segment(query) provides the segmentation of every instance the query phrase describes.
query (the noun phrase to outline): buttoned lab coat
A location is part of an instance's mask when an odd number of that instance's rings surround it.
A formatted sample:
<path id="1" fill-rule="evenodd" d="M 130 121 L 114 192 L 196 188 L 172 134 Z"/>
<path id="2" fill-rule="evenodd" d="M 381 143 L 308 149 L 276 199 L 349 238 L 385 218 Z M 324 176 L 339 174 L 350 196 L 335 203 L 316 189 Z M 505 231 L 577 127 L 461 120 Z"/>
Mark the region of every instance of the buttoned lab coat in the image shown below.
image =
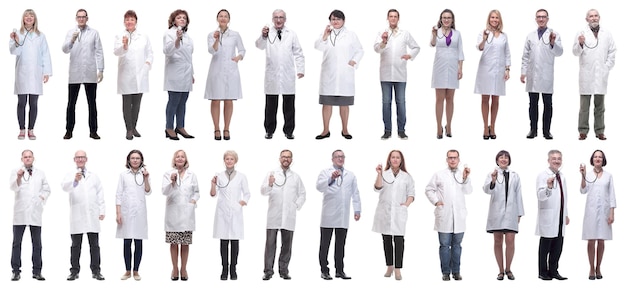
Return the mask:
<path id="1" fill-rule="evenodd" d="M 149 72 L 153 63 L 153 53 L 149 39 L 147 35 L 136 30 L 131 34 L 126 31 L 116 37 L 114 44 L 114 53 L 118 58 L 118 68 L 117 93 L 122 95 L 131 94 L 144 93 L 149 92 Z M 128 50 L 124 50 L 122 40 L 124 35 L 129 37 L 129 41 Z M 147 61 L 150 65 L 146 63 Z"/>
<path id="2" fill-rule="evenodd" d="M 290 169 L 286 170 L 286 177 L 283 173 L 282 169 L 278 168 L 268 174 L 265 178 L 261 188 L 261 194 L 265 196 L 269 196 L 267 218 L 267 229 L 282 229 L 294 231 L 296 224 L 296 211 L 301 209 L 306 200 L 306 192 L 303 184 L 298 174 Z M 274 176 L 275 180 L 273 186 L 269 186 L 269 180 L 270 174 Z"/>
<path id="3" fill-rule="evenodd" d="M 42 217 L 44 206 L 51 192 L 44 172 L 32 166 L 32 176 L 23 168 L 25 172 L 20 185 L 17 184 L 17 173 L 20 168 L 14 169 L 10 176 L 10 189 L 15 193 L 14 198 L 14 206 L 13 225 L 23 225 L 42 226 Z"/>
<path id="4" fill-rule="evenodd" d="M 243 207 L 239 202 L 243 200 L 248 203 L 251 195 L 248 186 L 247 178 L 243 173 L 236 171 L 232 173 L 230 181 L 228 176 L 224 170 L 217 175 L 218 179 L 216 189 L 218 201 L 217 201 L 214 220 L 213 237 L 217 239 L 236 240 L 244 239 L 244 224 Z"/>
<path id="5" fill-rule="evenodd" d="M 325 42 L 322 35 L 315 41 L 315 49 L 323 52 L 323 58 L 320 72 L 319 95 L 328 96 L 355 96 L 355 71 L 363 56 L 364 52 L 361 44 L 356 34 L 344 27 L 339 30 L 333 30 Z M 357 63 L 354 67 L 348 64 L 352 59 Z"/>
<path id="6" fill-rule="evenodd" d="M 483 191 L 490 196 L 489 211 L 488 210 L 486 231 L 501 230 L 512 230 L 518 233 L 519 229 L 518 217 L 524 216 L 524 210 L 520 177 L 515 171 L 509 171 L 508 194 L 508 198 L 506 197 L 505 188 L 506 184 L 502 169 L 498 168 L 498 175 L 493 189 L 490 189 L 492 178 L 491 173 L 487 174 L 483 187 Z"/>
<path id="7" fill-rule="evenodd" d="M 43 79 L 44 75 L 52 76 L 52 68 L 51 59 L 48 46 L 45 35 L 42 32 L 36 33 L 31 32 L 27 33 L 25 29 L 23 35 L 18 29 L 16 33 L 19 39 L 18 47 L 12 38 L 9 42 L 9 49 L 11 54 L 16 56 L 14 92 L 15 95 L 26 94 L 43 95 Z"/>
<path id="8" fill-rule="evenodd" d="M 539 39 L 537 29 L 528 34 L 525 43 L 522 57 L 521 70 L 521 74 L 526 76 L 526 83 L 525 88 L 526 92 L 543 93 L 553 93 L 554 75 L 554 69 L 555 57 L 563 55 L 563 47 L 561 43 L 561 39 L 559 34 L 553 31 L 556 35 L 554 46 L 550 46 L 550 33 L 551 29 L 547 28 Z"/>
<path id="9" fill-rule="evenodd" d="M 162 179 L 162 194 L 166 196 L 164 227 L 165 232 L 176 232 L 195 231 L 195 214 L 196 204 L 190 202 L 193 200 L 198 201 L 200 197 L 197 176 L 191 170 L 186 169 L 183 177 L 177 176 L 176 184 L 172 186 L 171 173 L 178 173 L 177 169 L 172 169 L 165 172 Z"/>
<path id="10" fill-rule="evenodd" d="M 295 32 L 287 27 L 283 27 L 281 36 L 278 40 L 275 27 L 271 27 L 267 38 L 259 37 L 255 42 L 255 46 L 260 49 L 265 51 L 266 56 L 264 90 L 265 94 L 273 95 L 286 94 L 295 94 L 295 83 L 297 74 L 305 74 L 305 60 L 302 49 L 297 36 Z"/>
<path id="11" fill-rule="evenodd" d="M 465 195 L 472 193 L 473 189 L 470 177 L 463 181 L 463 169 L 457 169 L 455 173 L 448 169 L 444 169 L 434 174 L 426 186 L 425 191 L 426 196 L 430 202 L 434 205 L 439 201 L 443 201 L 443 205 L 435 207 L 434 213 L 435 217 L 434 230 L 443 233 L 463 233 L 466 229 L 466 224 L 467 210 L 465 200 Z"/>
<path id="12" fill-rule="evenodd" d="M 504 33 L 500 33 L 499 37 L 495 38 L 492 32 L 485 43 L 479 63 L 477 72 L 474 93 L 476 94 L 487 95 L 506 96 L 505 68 L 511 65 L 511 59 L 508 41 L 508 36 Z M 477 39 L 477 49 L 482 40 L 482 30 Z"/>
<path id="13" fill-rule="evenodd" d="M 579 57 L 579 94 L 583 95 L 602 94 L 606 94 L 607 90 L 609 71 L 614 67 L 615 63 L 616 45 L 610 32 L 606 30 L 601 26 L 598 35 L 597 40 L 587 24 L 584 29 L 576 35 L 575 41 L 573 47 L 573 54 Z M 582 33 L 585 37 L 585 45 L 581 47 L 578 40 L 578 36 Z"/>
<path id="14" fill-rule="evenodd" d="M 120 174 L 116 194 L 116 206 L 121 205 L 121 210 L 122 224 L 117 224 L 116 238 L 129 239 L 148 239 L 148 230 L 147 211 L 146 196 L 151 194 L 151 191 L 145 192 L 145 182 L 142 173 L 139 172 L 136 174 L 129 169 Z"/>
<path id="15" fill-rule="evenodd" d="M 547 178 L 554 177 L 554 173 L 549 168 L 537 175 L 536 184 L 538 203 L 538 214 L 535 234 L 542 237 L 553 238 L 558 236 L 559 228 L 559 221 L 561 202 L 561 188 L 556 178 L 554 180 L 552 189 L 547 187 Z M 563 174 L 560 174 L 563 187 L 563 205 L 564 203 L 563 212 L 562 235 L 565 236 L 566 222 L 566 217 L 568 216 L 567 203 L 567 189 L 566 180 Z"/>
<path id="16" fill-rule="evenodd" d="M 69 73 L 69 84 L 93 83 L 97 83 L 97 76 L 98 72 L 103 72 L 104 68 L 104 59 L 102 46 L 98 31 L 87 25 L 82 31 L 77 27 L 67 32 L 62 48 L 63 53 L 70 54 Z M 73 34 L 78 31 L 79 35 L 74 43 L 72 43 Z"/>
<path id="17" fill-rule="evenodd" d="M 410 55 L 410 60 L 414 60 L 420 51 L 420 47 L 408 31 L 402 30 L 398 30 L 394 36 L 391 31 L 387 31 L 389 36 L 387 43 L 384 48 L 381 48 L 382 40 L 382 35 L 385 31 L 379 32 L 374 45 L 374 51 L 380 54 L 380 68 L 379 66 L 380 81 L 389 82 L 407 82 L 407 61 L 401 57 L 406 54 Z"/>
<path id="18" fill-rule="evenodd" d="M 103 187 L 99 178 L 96 174 L 88 170 L 85 170 L 84 177 L 74 185 L 75 182 L 76 170 L 69 173 L 65 176 L 61 185 L 63 191 L 69 193 L 70 213 L 70 234 L 95 233 L 100 233 L 100 224 L 99 215 L 105 215 L 105 203 Z"/>
<path id="19" fill-rule="evenodd" d="M 610 209 L 616 207 L 616 200 L 613 177 L 611 173 L 603 171 L 602 176 L 597 179 L 593 170 L 588 170 L 585 179 L 592 182 L 586 182 L 586 187 L 580 189 L 581 194 L 586 194 L 586 199 L 582 231 L 582 239 L 585 240 L 595 239 L 612 240 L 612 225 L 608 224 L 608 218 L 610 214 Z"/>
<path id="20" fill-rule="evenodd" d="M 462 38 L 460 33 L 458 30 L 452 29 L 451 42 L 449 46 L 446 43 L 446 39 L 440 27 L 437 32 L 437 37 L 435 45 L 436 50 L 434 59 L 431 83 L 431 88 L 440 89 L 458 89 L 460 81 L 458 78 L 459 68 L 459 62 L 464 60 L 464 56 Z"/>
<path id="21" fill-rule="evenodd" d="M 409 196 L 415 196 L 415 186 L 414 181 L 411 175 L 401 170 L 395 178 L 392 171 L 393 170 L 389 169 L 383 172 L 383 179 L 382 188 L 378 189 L 374 188 L 375 192 L 379 192 L 379 200 L 376 208 L 372 230 L 377 233 L 388 235 L 404 236 L 406 231 L 406 225 L 408 218 L 408 207 L 403 205 Z"/>
<path id="22" fill-rule="evenodd" d="M 216 40 L 213 36 L 213 32 L 209 33 L 208 38 L 208 52 L 212 55 L 209 70 L 207 77 L 205 93 L 204 98 L 212 100 L 223 99 L 230 100 L 242 98 L 241 81 L 238 67 L 238 63 L 231 59 L 240 54 L 244 58 L 246 52 L 240 35 L 238 32 L 227 29 L 225 33 L 220 36 L 220 43 L 217 51 L 213 47 Z"/>
<path id="23" fill-rule="evenodd" d="M 349 208 L 351 203 L 355 213 L 361 211 L 361 203 L 356 176 L 350 171 L 344 169 L 342 175 L 334 180 L 330 185 L 332 173 L 337 169 L 333 167 L 320 171 L 316 184 L 316 189 L 323 193 L 323 197 L 321 217 L 320 227 L 327 228 L 341 228 L 348 229 L 350 218 L 353 216 Z"/>
<path id="24" fill-rule="evenodd" d="M 176 48 L 175 44 L 177 37 L 177 27 L 172 27 L 165 32 L 163 36 L 163 52 L 165 55 L 164 82 L 164 91 L 183 92 L 188 92 L 192 91 L 194 70 L 193 67 L 192 56 L 194 48 L 193 40 L 189 37 L 188 33 L 183 33 L 183 36 L 178 48 Z"/>

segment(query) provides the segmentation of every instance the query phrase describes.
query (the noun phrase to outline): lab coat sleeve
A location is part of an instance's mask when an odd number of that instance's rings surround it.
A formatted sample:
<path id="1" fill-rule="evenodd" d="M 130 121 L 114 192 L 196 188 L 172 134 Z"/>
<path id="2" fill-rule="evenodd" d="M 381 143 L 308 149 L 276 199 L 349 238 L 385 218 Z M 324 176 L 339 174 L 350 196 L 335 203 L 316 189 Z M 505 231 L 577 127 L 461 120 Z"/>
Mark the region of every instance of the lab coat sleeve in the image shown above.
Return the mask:
<path id="1" fill-rule="evenodd" d="M 297 35 L 294 34 L 293 38 L 292 51 L 294 57 L 296 68 L 296 73 L 300 74 L 304 74 L 305 72 L 305 59 L 302 48 L 298 39 Z"/>
<path id="2" fill-rule="evenodd" d="M 171 195 L 174 191 L 174 184 L 173 186 L 170 178 L 171 176 L 171 171 L 168 171 L 163 174 L 162 183 L 162 194 L 166 196 L 167 196 Z"/>
<path id="3" fill-rule="evenodd" d="M 295 202 L 297 207 L 297 210 L 300 210 L 305 202 L 306 198 L 306 192 L 303 184 L 299 176 L 298 175 L 297 190 L 297 198 Z"/>
<path id="4" fill-rule="evenodd" d="M 411 61 L 412 59 L 413 61 L 420 51 L 420 47 L 413 37 L 412 36 L 412 35 L 407 32 L 408 36 L 408 42 L 409 54 L 411 57 Z"/>
<path id="5" fill-rule="evenodd" d="M 200 198 L 200 192 L 197 177 L 194 173 L 191 178 L 192 186 L 193 193 L 191 198 L 196 201 L 198 201 Z"/>
<path id="6" fill-rule="evenodd" d="M 353 182 L 352 189 L 353 187 L 352 198 L 353 209 L 355 213 L 358 212 L 360 213 L 361 211 L 361 206 L 360 193 L 358 189 L 357 180 L 356 176 L 355 178 L 354 176 Z"/>
<path id="7" fill-rule="evenodd" d="M 51 193 L 51 190 L 48 183 L 44 173 L 42 172 L 41 171 L 42 177 L 41 183 L 42 182 L 40 194 L 39 194 L 43 199 L 43 200 L 44 205 L 47 201 Z"/>
<path id="8" fill-rule="evenodd" d="M 96 190 L 97 201 L 99 210 L 99 215 L 105 216 L 106 212 L 105 201 L 104 194 L 104 190 L 102 184 L 100 180 L 97 176 L 92 176 L 97 179 L 95 180 Z"/>
<path id="9" fill-rule="evenodd" d="M 127 51 L 126 49 L 125 51 L 122 41 L 122 37 L 121 35 L 117 35 L 114 42 L 114 55 L 120 57 L 125 55 Z"/>
<path id="10" fill-rule="evenodd" d="M 438 196 L 437 193 L 437 188 L 438 178 L 436 174 L 435 174 L 427 184 L 425 189 L 425 193 L 428 200 L 434 205 L 439 201 L 440 201 Z"/>

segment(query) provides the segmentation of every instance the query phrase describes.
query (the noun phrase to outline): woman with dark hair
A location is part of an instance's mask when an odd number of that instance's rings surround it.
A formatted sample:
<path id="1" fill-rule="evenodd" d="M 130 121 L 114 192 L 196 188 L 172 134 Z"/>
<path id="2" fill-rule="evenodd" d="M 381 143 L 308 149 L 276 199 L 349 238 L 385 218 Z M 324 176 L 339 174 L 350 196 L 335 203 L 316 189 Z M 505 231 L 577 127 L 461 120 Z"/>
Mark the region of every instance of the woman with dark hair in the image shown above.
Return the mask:
<path id="1" fill-rule="evenodd" d="M 131 140 L 135 137 L 142 137 L 136 128 L 142 97 L 144 93 L 149 91 L 149 73 L 153 59 L 153 54 L 150 42 L 147 35 L 137 31 L 137 14 L 132 10 L 128 10 L 124 15 L 124 21 L 125 31 L 121 34 L 116 36 L 114 47 L 114 53 L 118 58 L 118 69 L 117 92 L 122 95 L 123 107 L 123 114 L 126 130 L 126 139 Z"/>
<path id="2" fill-rule="evenodd" d="M 387 269 L 384 276 L 389 277 L 394 274 L 396 280 L 402 280 L 401 269 L 403 266 L 404 242 L 404 238 L 408 216 L 408 207 L 414 201 L 415 191 L 415 185 L 412 176 L 407 172 L 403 154 L 398 150 L 393 150 L 389 153 L 384 170 L 381 163 L 376 167 L 377 177 L 374 186 L 374 190 L 379 193 L 379 201 L 376 208 L 372 231 L 382 234 L 384 252 Z"/>
<path id="3" fill-rule="evenodd" d="M 172 267 L 171 280 L 176 282 L 179 278 L 183 281 L 188 280 L 187 265 L 189 250 L 189 245 L 192 244 L 193 231 L 195 230 L 195 215 L 196 203 L 200 197 L 198 183 L 195 173 L 189 170 L 189 162 L 185 151 L 181 150 L 177 150 L 172 159 L 172 169 L 165 172 L 162 181 L 162 193 L 167 197 L 166 201 L 165 216 L 165 242 L 170 244 L 170 252 Z M 178 264 L 179 257 L 181 265 L 179 270 Z"/>
<path id="4" fill-rule="evenodd" d="M 48 79 L 52 74 L 52 68 L 50 55 L 45 35 L 39 31 L 37 17 L 33 9 L 26 9 L 22 16 L 21 26 L 19 30 L 14 30 L 10 35 L 9 49 L 11 54 L 16 56 L 14 94 L 18 96 L 17 117 L 20 130 L 18 137 L 19 140 L 23 140 L 27 135 L 30 140 L 35 140 L 36 137 L 33 131 L 38 111 L 38 97 L 43 94 L 43 83 L 47 83 Z M 29 104 L 28 125 L 26 129 L 26 104 Z"/>
<path id="5" fill-rule="evenodd" d="M 126 170 L 120 174 L 116 194 L 116 221 L 117 225 L 116 238 L 120 238 L 124 240 L 123 250 L 126 269 L 125 273 L 121 277 L 122 281 L 131 278 L 131 263 L 132 261 L 132 277 L 136 280 L 142 280 L 138 272 L 142 257 L 142 241 L 148 238 L 147 209 L 145 197 L 151 194 L 151 188 L 150 184 L 149 173 L 145 166 L 143 155 L 140 150 L 131 150 L 127 156 L 126 161 Z M 134 241 L 134 254 L 131 250 L 131 245 Z"/>
<path id="6" fill-rule="evenodd" d="M 166 108 L 166 122 L 165 137 L 174 140 L 179 140 L 178 134 L 185 138 L 194 138 L 194 136 L 188 134 L 185 128 L 186 103 L 193 85 L 195 81 L 193 68 L 192 55 L 194 47 L 192 39 L 187 33 L 190 20 L 186 11 L 178 9 L 171 13 L 168 20 L 168 28 L 163 37 L 163 52 L 165 56 L 164 88 L 168 93 L 168 100 Z M 174 120 L 176 120 L 176 126 L 174 126 Z"/>
<path id="7" fill-rule="evenodd" d="M 315 43 L 315 48 L 323 53 L 323 57 L 320 74 L 319 95 L 319 102 L 322 106 L 323 130 L 321 134 L 315 137 L 319 140 L 330 137 L 329 125 L 332 114 L 333 106 L 339 106 L 342 126 L 342 130 L 341 135 L 347 139 L 353 139 L 348 129 L 349 106 L 354 105 L 355 87 L 355 70 L 362 57 L 364 52 L 357 36 L 354 32 L 350 31 L 345 28 L 345 16 L 343 12 L 339 10 L 333 10 L 328 18 L 330 22 L 326 27 L 323 32 Z"/>
<path id="8" fill-rule="evenodd" d="M 476 48 L 482 52 L 478 68 L 475 85 L 474 93 L 481 95 L 481 110 L 484 127 L 483 136 L 483 140 L 496 139 L 495 126 L 499 105 L 499 97 L 506 95 L 506 90 L 505 83 L 509 78 L 511 59 L 507 35 L 503 31 L 503 24 L 501 13 L 497 10 L 491 10 L 486 23 L 486 29 L 481 31 L 478 36 Z"/>
<path id="9" fill-rule="evenodd" d="M 442 139 L 444 132 L 444 126 L 442 126 L 442 118 L 444 110 L 444 101 L 446 115 L 445 136 L 452 137 L 451 125 L 454 108 L 454 98 L 455 90 L 459 88 L 459 82 L 463 75 L 462 71 L 464 58 L 462 39 L 460 32 L 456 30 L 454 13 L 450 9 L 446 9 L 441 12 L 437 25 L 432 28 L 432 34 L 430 42 L 431 46 L 436 48 L 436 53 L 434 59 L 431 86 L 436 90 L 436 110 L 437 132 L 437 139 Z"/>
<path id="10" fill-rule="evenodd" d="M 524 213 L 520 179 L 517 173 L 508 169 L 511 163 L 511 157 L 508 151 L 502 150 L 497 153 L 495 160 L 497 166 L 493 171 L 487 175 L 485 182 L 483 186 L 483 191 L 491 196 L 490 201 L 486 229 L 488 233 L 492 233 L 494 238 L 494 253 L 499 269 L 497 280 L 503 280 L 505 275 L 510 280 L 516 279 L 511 270 L 511 265 L 515 250 L 515 237 L 519 229 L 519 222 Z M 506 244 L 506 248 L 503 253 L 503 244 Z"/>
<path id="11" fill-rule="evenodd" d="M 230 18 L 230 14 L 226 9 L 222 9 L 218 13 L 216 18 L 219 26 L 217 31 L 208 37 L 208 47 L 209 52 L 212 56 L 206 83 L 205 98 L 211 100 L 211 114 L 214 126 L 214 140 L 230 140 L 230 133 L 229 129 L 233 112 L 233 100 L 242 99 L 241 81 L 237 63 L 244 58 L 246 51 L 239 33 L 229 28 Z M 223 102 L 224 128 L 223 133 L 220 133 L 220 103 Z"/>
<path id="12" fill-rule="evenodd" d="M 580 190 L 582 194 L 587 194 L 583 222 L 582 239 L 588 241 L 587 246 L 587 251 L 590 269 L 589 272 L 589 280 L 603 279 L 600 266 L 602 262 L 605 249 L 605 245 L 604 240 L 612 240 L 612 225 L 615 219 L 614 212 L 616 205 L 616 200 L 613 181 L 612 174 L 604 170 L 604 166 L 607 164 L 604 152 L 600 150 L 595 150 L 590 159 L 590 163 L 593 167 L 593 171 L 587 172 L 585 164 L 581 164 L 579 169 L 582 176 Z"/>
<path id="13" fill-rule="evenodd" d="M 213 238 L 220 240 L 220 251 L 222 266 L 222 271 L 220 276 L 220 280 L 227 280 L 229 272 L 231 280 L 237 280 L 236 265 L 237 265 L 239 250 L 239 240 L 244 239 L 243 207 L 247 205 L 250 198 L 250 193 L 246 176 L 239 171 L 235 170 L 235 166 L 238 161 L 238 155 L 235 151 L 229 150 L 224 153 L 223 158 L 225 170 L 215 175 L 212 180 L 210 194 L 213 198 L 217 195 L 218 199 L 215 212 L 213 232 Z M 230 263 L 229 260 L 229 252 L 230 254 Z"/>

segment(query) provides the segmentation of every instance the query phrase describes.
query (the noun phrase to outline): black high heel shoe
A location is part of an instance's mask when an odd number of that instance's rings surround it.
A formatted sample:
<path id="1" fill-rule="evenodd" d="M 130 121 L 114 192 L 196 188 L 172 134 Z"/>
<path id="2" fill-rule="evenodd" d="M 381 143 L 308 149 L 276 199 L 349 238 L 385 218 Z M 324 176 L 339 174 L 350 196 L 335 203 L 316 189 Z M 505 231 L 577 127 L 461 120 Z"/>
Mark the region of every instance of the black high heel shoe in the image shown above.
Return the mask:
<path id="1" fill-rule="evenodd" d="M 223 135 L 223 139 L 226 140 L 230 140 L 230 134 L 229 130 L 224 130 L 223 133 L 224 133 Z M 225 133 L 229 132 L 228 133 L 228 134 Z"/>
<path id="2" fill-rule="evenodd" d="M 173 140 L 179 140 L 178 136 L 177 135 L 173 136 L 169 135 L 168 131 L 169 130 L 165 129 L 165 137 L 170 139 Z"/>
<path id="3" fill-rule="evenodd" d="M 214 133 L 214 139 L 219 141 L 220 139 L 221 141 L 222 137 L 220 133 L 220 130 L 215 130 Z"/>
<path id="4" fill-rule="evenodd" d="M 489 135 L 490 139 L 496 139 L 497 136 L 494 134 L 493 135 L 490 127 L 489 125 Z"/>
<path id="5" fill-rule="evenodd" d="M 446 125 L 445 128 L 445 134 L 446 136 L 451 138 L 452 136 L 453 135 L 449 132 L 448 127 L 448 125 Z"/>
<path id="6" fill-rule="evenodd" d="M 490 139 L 491 131 L 489 126 L 488 129 L 487 135 L 483 135 L 483 140 L 488 140 Z"/>
<path id="7" fill-rule="evenodd" d="M 437 131 L 437 139 L 442 139 L 443 137 L 443 128 L 439 127 Z"/>
<path id="8" fill-rule="evenodd" d="M 178 129 L 180 128 L 176 128 L 174 129 L 175 133 L 180 134 L 183 138 L 187 138 L 187 139 L 191 138 L 195 138 L 194 136 L 184 133 L 180 130 Z"/>

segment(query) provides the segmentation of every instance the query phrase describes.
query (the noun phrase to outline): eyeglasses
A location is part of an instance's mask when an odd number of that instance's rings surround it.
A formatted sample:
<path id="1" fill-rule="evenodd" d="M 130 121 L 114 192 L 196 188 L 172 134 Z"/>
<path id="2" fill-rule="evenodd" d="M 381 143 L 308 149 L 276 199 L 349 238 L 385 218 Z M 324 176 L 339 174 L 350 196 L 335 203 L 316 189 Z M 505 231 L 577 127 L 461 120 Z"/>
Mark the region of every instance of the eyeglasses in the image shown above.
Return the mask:
<path id="1" fill-rule="evenodd" d="M 332 18 L 329 20 L 334 21 L 343 21 L 343 19 L 339 18 Z"/>
<path id="2" fill-rule="evenodd" d="M 281 159 L 292 159 L 292 156 L 280 156 Z"/>
<path id="3" fill-rule="evenodd" d="M 74 159 L 77 160 L 83 160 L 88 158 L 85 156 L 75 156 Z"/>
<path id="4" fill-rule="evenodd" d="M 77 19 L 85 19 L 88 17 L 86 16 L 76 16 Z"/>
<path id="5" fill-rule="evenodd" d="M 332 157 L 334 158 L 341 159 L 345 159 L 345 155 L 339 155 L 337 156 Z"/>
<path id="6" fill-rule="evenodd" d="M 282 16 L 274 16 L 273 19 L 276 20 L 283 20 L 287 18 L 283 16 Z"/>
<path id="7" fill-rule="evenodd" d="M 535 17 L 537 18 L 535 19 L 547 19 L 548 17 L 549 16 L 539 15 Z"/>
<path id="8" fill-rule="evenodd" d="M 447 159 L 452 160 L 456 160 L 460 158 L 457 156 L 448 156 Z"/>

